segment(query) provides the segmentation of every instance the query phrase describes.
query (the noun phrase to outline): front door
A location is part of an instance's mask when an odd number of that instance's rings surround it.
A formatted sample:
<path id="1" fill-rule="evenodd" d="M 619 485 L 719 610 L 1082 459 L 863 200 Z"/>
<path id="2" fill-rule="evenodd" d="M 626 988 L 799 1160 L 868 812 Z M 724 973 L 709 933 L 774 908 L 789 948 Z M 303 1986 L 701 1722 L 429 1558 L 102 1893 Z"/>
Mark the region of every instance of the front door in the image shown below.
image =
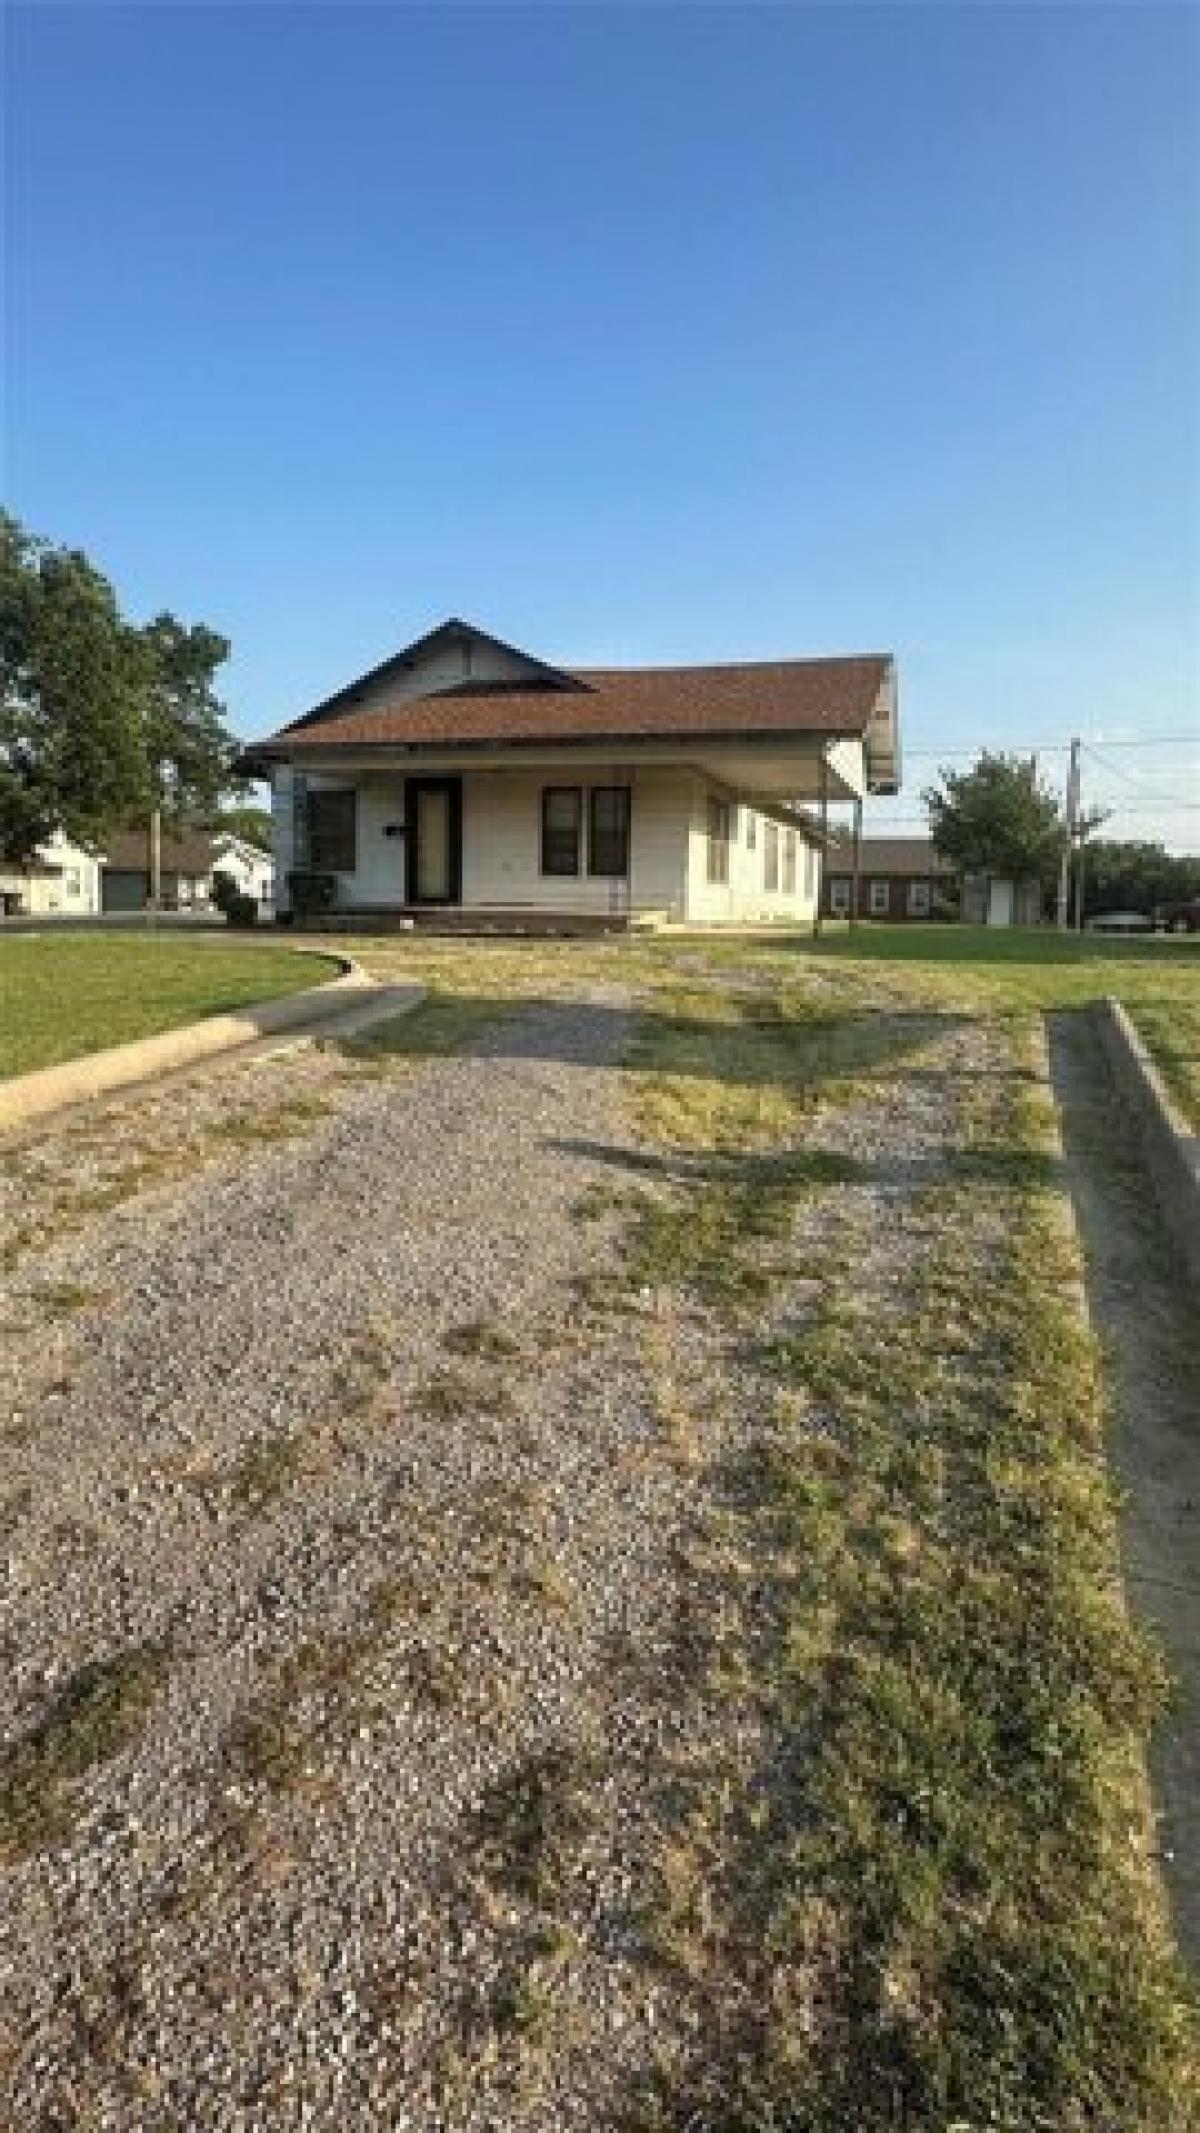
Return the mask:
<path id="1" fill-rule="evenodd" d="M 417 904 L 458 903 L 461 893 L 461 780 L 453 778 L 409 779 L 407 791 L 407 901 Z"/>

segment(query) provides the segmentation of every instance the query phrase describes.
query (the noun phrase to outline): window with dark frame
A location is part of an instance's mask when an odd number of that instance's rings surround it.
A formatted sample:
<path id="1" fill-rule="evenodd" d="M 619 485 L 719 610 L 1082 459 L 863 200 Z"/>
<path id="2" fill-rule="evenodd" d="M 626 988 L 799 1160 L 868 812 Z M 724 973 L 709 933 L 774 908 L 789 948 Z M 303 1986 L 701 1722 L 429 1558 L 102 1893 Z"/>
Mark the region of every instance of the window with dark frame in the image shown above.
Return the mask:
<path id="1" fill-rule="evenodd" d="M 729 878 L 730 813 L 729 803 L 711 796 L 707 804 L 707 880 L 710 885 L 727 885 Z"/>
<path id="2" fill-rule="evenodd" d="M 789 829 L 785 832 L 783 854 L 783 892 L 788 895 L 794 895 L 796 891 L 796 835 L 794 830 Z"/>
<path id="3" fill-rule="evenodd" d="M 765 825 L 764 842 L 764 891 L 769 894 L 778 893 L 779 883 L 779 827 L 774 821 L 767 821 Z"/>
<path id="4" fill-rule="evenodd" d="M 310 789 L 307 794 L 308 864 L 312 872 L 354 873 L 357 865 L 357 792 L 353 788 L 328 790 Z"/>
<path id="5" fill-rule="evenodd" d="M 541 797 L 541 871 L 544 876 L 572 877 L 580 874 L 582 809 L 582 789 L 578 787 L 545 787 Z"/>
<path id="6" fill-rule="evenodd" d="M 590 875 L 611 878 L 625 878 L 629 871 L 630 814 L 630 788 L 621 786 L 598 786 L 591 788 L 589 795 L 589 837 L 588 868 Z"/>

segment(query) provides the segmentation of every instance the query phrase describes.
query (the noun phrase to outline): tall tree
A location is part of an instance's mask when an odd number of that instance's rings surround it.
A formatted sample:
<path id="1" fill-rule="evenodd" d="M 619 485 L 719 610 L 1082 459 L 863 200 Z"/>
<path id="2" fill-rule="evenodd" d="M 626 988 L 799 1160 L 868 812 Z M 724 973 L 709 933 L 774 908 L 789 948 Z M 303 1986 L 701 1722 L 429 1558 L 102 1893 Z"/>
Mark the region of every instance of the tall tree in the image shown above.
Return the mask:
<path id="1" fill-rule="evenodd" d="M 0 722 L 0 842 L 10 857 L 23 858 L 56 826 L 85 843 L 94 843 L 146 799 L 148 791 L 145 734 L 151 666 L 138 632 L 122 621 L 111 585 L 81 552 L 51 548 L 33 539 L 6 514 L 0 526 L 0 648 L 3 658 Z"/>
<path id="2" fill-rule="evenodd" d="M 111 830 L 159 805 L 174 824 L 213 813 L 224 792 L 236 786 L 230 768 L 235 748 L 214 689 L 214 673 L 228 655 L 228 641 L 201 623 L 190 627 L 163 613 L 142 630 L 122 618 L 112 586 L 82 553 L 53 547 L 31 535 L 12 517 L 0 511 L 0 854 L 23 861 L 58 827 L 84 844 L 100 845 Z"/>
<path id="3" fill-rule="evenodd" d="M 215 694 L 215 673 L 229 656 L 229 641 L 203 624 L 186 626 L 169 613 L 161 613 L 141 632 L 151 669 L 146 745 L 150 780 L 155 798 L 174 825 L 210 815 L 231 783 L 231 765 L 236 745 L 224 722 L 224 707 Z"/>
<path id="4" fill-rule="evenodd" d="M 1053 879 L 1066 833 L 1055 794 L 1039 782 L 1032 764 L 1015 756 L 985 753 L 969 772 L 940 771 L 938 784 L 923 793 L 935 848 L 962 871 L 985 871 L 1017 879 L 1036 876 L 1046 884 Z"/>

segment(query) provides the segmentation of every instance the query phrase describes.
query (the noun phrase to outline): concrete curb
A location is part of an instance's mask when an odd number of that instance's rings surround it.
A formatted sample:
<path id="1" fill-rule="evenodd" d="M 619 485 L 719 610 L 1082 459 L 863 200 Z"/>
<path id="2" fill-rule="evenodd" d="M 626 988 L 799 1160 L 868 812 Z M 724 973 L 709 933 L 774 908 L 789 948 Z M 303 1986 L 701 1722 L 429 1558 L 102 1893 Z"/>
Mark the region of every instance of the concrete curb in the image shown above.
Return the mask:
<path id="1" fill-rule="evenodd" d="M 1176 1109 L 1156 1067 L 1122 1004 L 1109 996 L 1095 1004 L 1093 1014 L 1102 1047 L 1119 1091 L 1130 1106 L 1136 1132 L 1166 1225 L 1182 1255 L 1194 1288 L 1200 1295 L 1200 1142 Z"/>
<path id="2" fill-rule="evenodd" d="M 341 966 L 341 974 L 305 991 L 244 1008 L 0 1082 L 0 1132 L 275 1035 L 344 1014 L 381 988 L 350 958 L 338 952 L 305 948 L 296 949 L 297 954 L 319 955 Z"/>

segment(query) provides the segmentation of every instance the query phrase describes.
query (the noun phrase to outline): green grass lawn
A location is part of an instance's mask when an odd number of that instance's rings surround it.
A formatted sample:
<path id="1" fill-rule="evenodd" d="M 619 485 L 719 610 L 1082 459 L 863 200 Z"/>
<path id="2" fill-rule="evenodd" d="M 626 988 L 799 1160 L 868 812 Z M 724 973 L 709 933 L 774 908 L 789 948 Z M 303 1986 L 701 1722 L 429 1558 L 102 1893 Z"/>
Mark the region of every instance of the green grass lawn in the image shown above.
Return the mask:
<path id="1" fill-rule="evenodd" d="M 56 937 L 44 934 L 19 934 L 0 941 L 0 1079 L 52 1065 L 114 1045 L 174 1028 L 198 1019 L 297 991 L 332 973 L 331 966 L 282 946 L 102 933 Z"/>
<path id="2" fill-rule="evenodd" d="M 1004 930 L 952 926 L 864 927 L 851 934 L 846 927 L 831 929 L 811 952 L 858 965 L 892 965 L 910 996 L 914 987 L 933 1004 L 1029 1012 L 1080 1007 L 1109 993 L 1122 1001 L 1132 1015 L 1184 1114 L 1200 1127 L 1200 941 L 1161 938 L 1124 941 L 1020 929 Z"/>

